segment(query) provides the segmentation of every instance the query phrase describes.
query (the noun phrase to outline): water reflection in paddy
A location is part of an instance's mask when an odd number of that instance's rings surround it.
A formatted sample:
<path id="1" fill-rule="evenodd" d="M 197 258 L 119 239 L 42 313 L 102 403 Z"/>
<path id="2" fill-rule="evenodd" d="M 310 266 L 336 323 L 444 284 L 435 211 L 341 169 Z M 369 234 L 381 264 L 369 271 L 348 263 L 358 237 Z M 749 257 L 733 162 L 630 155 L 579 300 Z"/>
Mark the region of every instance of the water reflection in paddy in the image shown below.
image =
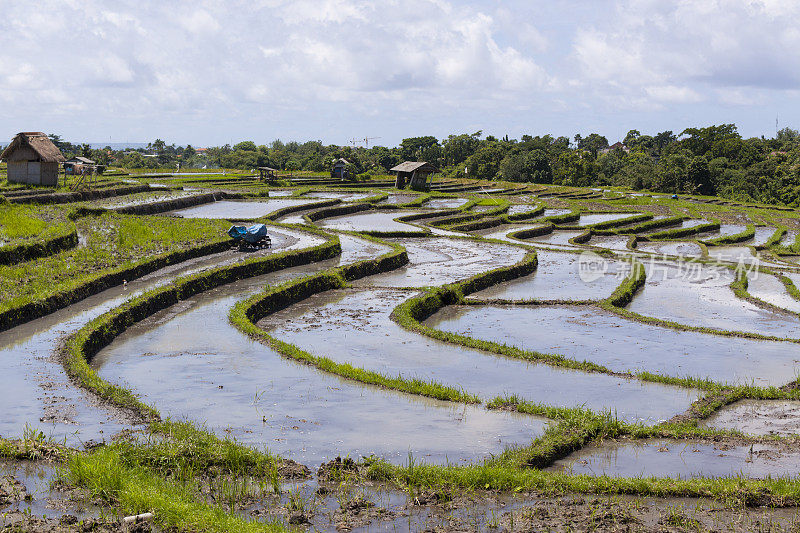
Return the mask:
<path id="1" fill-rule="evenodd" d="M 722 340 L 717 335 L 675 330 L 649 325 L 625 319 L 592 306 L 522 306 L 471 305 L 446 307 L 427 320 L 426 324 L 437 329 L 544 353 L 560 354 L 572 359 L 592 361 L 620 372 L 644 370 L 668 376 L 689 376 L 749 385 L 753 380 L 758 386 L 785 385 L 800 371 L 800 345 L 786 342 L 764 341 L 733 337 Z"/>
<path id="2" fill-rule="evenodd" d="M 724 267 L 695 263 L 679 265 L 654 261 L 645 263 L 649 271 L 645 285 L 628 306 L 629 310 L 644 315 L 673 321 L 683 324 L 719 329 L 750 332 L 765 335 L 784 337 L 800 337 L 800 321 L 797 316 L 760 308 L 754 304 L 735 296 L 729 285 L 734 280 L 735 272 Z"/>
<path id="3" fill-rule="evenodd" d="M 696 391 L 639 382 L 606 375 L 564 370 L 546 365 L 533 364 L 434 340 L 403 329 L 389 318 L 392 310 L 414 294 L 392 289 L 330 291 L 314 296 L 304 302 L 265 318 L 258 325 L 271 331 L 272 335 L 314 353 L 324 348 L 324 354 L 338 362 L 346 363 L 391 375 L 429 379 L 488 398 L 506 394 L 517 394 L 526 400 L 561 406 L 583 405 L 594 410 L 612 409 L 624 420 L 664 420 L 683 411 L 697 395 Z"/>

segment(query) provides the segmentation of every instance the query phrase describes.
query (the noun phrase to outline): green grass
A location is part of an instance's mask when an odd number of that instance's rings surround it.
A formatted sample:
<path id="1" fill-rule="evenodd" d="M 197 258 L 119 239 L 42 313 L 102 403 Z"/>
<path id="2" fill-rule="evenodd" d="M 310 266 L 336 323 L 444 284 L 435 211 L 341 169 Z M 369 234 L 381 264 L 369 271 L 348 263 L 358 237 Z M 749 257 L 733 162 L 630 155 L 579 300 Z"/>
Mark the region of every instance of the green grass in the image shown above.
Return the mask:
<path id="1" fill-rule="evenodd" d="M 723 236 L 713 239 L 703 240 L 704 244 L 713 246 L 733 244 L 746 241 L 752 239 L 755 234 L 755 224 L 748 224 L 745 230 L 737 234 Z"/>
<path id="2" fill-rule="evenodd" d="M 720 225 L 719 221 L 713 221 L 686 228 L 676 228 L 654 233 L 642 238 L 649 240 L 670 240 L 683 238 L 705 232 L 718 230 L 720 229 Z"/>
<path id="3" fill-rule="evenodd" d="M 59 221 L 53 219 L 54 211 L 30 206 L 0 203 L 0 242 L 8 243 L 20 239 L 27 239 L 39 236 L 47 231 L 53 232 L 54 228 L 66 222 L 63 218 Z"/>
<path id="4" fill-rule="evenodd" d="M 181 480 L 168 479 L 148 468 L 126 461 L 119 446 L 101 447 L 90 454 L 75 454 L 70 457 L 61 475 L 62 479 L 71 485 L 83 488 L 94 498 L 99 499 L 128 515 L 153 512 L 155 523 L 162 528 L 183 531 L 199 531 L 211 533 L 236 531 L 247 532 L 277 532 L 288 531 L 279 523 L 262 523 L 245 519 L 221 505 L 208 503 L 199 496 L 201 489 L 197 481 L 185 478 Z"/>
<path id="5" fill-rule="evenodd" d="M 231 265 L 219 267 L 176 279 L 171 283 L 148 291 L 97 317 L 65 340 L 61 353 L 62 362 L 68 375 L 81 386 L 116 406 L 129 410 L 146 420 L 156 420 L 160 417 L 156 409 L 143 403 L 128 389 L 108 382 L 99 377 L 89 364 L 92 357 L 102 348 L 133 324 L 159 311 L 202 292 L 238 280 L 330 258 L 341 253 L 338 237 L 330 235 L 325 243 L 304 249 L 254 257 Z"/>
<path id="6" fill-rule="evenodd" d="M 30 303 L 39 301 L 58 293 L 71 291 L 113 270 L 126 268 L 163 254 L 203 244 L 228 240 L 225 232 L 230 224 L 224 221 L 194 220 L 159 217 L 127 217 L 119 215 L 107 214 L 99 217 L 83 217 L 76 222 L 78 232 L 86 237 L 85 245 L 32 262 L 9 266 L 0 266 L 0 313 Z"/>
<path id="7" fill-rule="evenodd" d="M 324 356 L 314 355 L 293 345 L 275 338 L 256 325 L 261 318 L 284 307 L 297 303 L 315 294 L 345 287 L 348 281 L 395 268 L 408 261 L 403 248 L 395 245 L 393 250 L 374 260 L 365 260 L 355 264 L 329 270 L 271 288 L 238 303 L 233 307 L 229 315 L 230 322 L 244 333 L 268 345 L 287 358 L 307 364 L 325 372 L 363 383 L 397 391 L 460 403 L 481 403 L 480 397 L 430 380 L 391 376 L 336 362 Z"/>

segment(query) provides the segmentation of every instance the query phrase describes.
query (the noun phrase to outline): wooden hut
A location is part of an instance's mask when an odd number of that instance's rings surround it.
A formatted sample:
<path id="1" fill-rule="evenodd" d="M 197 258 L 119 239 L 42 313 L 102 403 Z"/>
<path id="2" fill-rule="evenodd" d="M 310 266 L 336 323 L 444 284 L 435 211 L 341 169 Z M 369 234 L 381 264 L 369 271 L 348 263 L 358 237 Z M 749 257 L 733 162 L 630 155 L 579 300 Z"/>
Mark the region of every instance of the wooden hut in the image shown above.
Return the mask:
<path id="1" fill-rule="evenodd" d="M 331 178 L 345 180 L 348 176 L 348 172 L 347 168 L 350 164 L 350 162 L 343 158 L 339 158 L 333 162 L 333 166 L 331 172 Z"/>
<path id="2" fill-rule="evenodd" d="M 95 161 L 85 157 L 77 156 L 68 160 L 63 163 L 65 174 L 84 174 L 87 170 L 91 172 L 96 165 Z"/>
<path id="3" fill-rule="evenodd" d="M 257 169 L 259 173 L 259 179 L 262 181 L 272 183 L 277 181 L 277 169 L 269 167 L 258 167 Z"/>
<path id="4" fill-rule="evenodd" d="M 59 164 L 65 161 L 64 157 L 47 135 L 41 132 L 23 132 L 18 134 L 0 155 L 0 159 L 7 161 L 8 181 L 11 182 L 39 185 L 58 186 Z"/>
<path id="5" fill-rule="evenodd" d="M 396 188 L 404 189 L 408 183 L 411 189 L 418 190 L 426 190 L 430 189 L 430 183 L 428 183 L 428 179 L 431 174 L 438 172 L 436 167 L 427 162 L 417 162 L 407 161 L 390 169 L 390 172 L 396 172 Z"/>

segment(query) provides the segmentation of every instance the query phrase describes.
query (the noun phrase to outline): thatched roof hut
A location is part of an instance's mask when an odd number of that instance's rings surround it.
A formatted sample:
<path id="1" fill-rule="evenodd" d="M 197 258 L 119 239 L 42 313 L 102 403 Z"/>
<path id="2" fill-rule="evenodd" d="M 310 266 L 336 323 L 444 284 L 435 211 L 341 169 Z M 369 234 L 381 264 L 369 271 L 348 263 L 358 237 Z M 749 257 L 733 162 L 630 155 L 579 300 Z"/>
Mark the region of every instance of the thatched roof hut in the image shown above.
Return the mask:
<path id="1" fill-rule="evenodd" d="M 430 188 L 428 181 L 429 175 L 439 171 L 435 166 L 427 162 L 417 162 L 407 161 L 390 169 L 390 172 L 394 172 L 397 174 L 396 183 L 396 188 L 403 189 L 408 182 L 411 188 L 417 190 L 425 190 Z"/>
<path id="2" fill-rule="evenodd" d="M 18 134 L 0 155 L 0 159 L 5 160 L 8 166 L 8 182 L 55 186 L 58 182 L 59 163 L 65 162 L 65 158 L 47 135 L 41 132 L 23 132 Z"/>
<path id="3" fill-rule="evenodd" d="M 340 179 L 345 180 L 348 176 L 348 167 L 351 163 L 347 160 L 343 158 L 339 158 L 333 162 L 331 173 L 331 177 L 335 179 Z"/>

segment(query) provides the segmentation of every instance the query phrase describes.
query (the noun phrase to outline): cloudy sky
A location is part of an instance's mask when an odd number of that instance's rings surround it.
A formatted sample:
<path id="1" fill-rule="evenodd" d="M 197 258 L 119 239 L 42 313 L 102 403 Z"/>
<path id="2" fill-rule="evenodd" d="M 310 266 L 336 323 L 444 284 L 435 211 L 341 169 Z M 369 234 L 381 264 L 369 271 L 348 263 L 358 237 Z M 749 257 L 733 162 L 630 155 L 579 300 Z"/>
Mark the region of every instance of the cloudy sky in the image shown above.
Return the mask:
<path id="1" fill-rule="evenodd" d="M 791 0 L 467 0 L 3 0 L 0 21 L 0 140 L 10 139 L 17 131 L 43 130 L 73 141 L 112 142 L 164 140 L 170 143 L 206 146 L 249 140 L 316 140 L 341 145 L 356 137 L 380 137 L 371 143 L 392 146 L 407 136 L 482 132 L 496 135 L 602 133 L 613 143 L 633 127 L 647 133 L 734 121 L 745 136 L 774 136 L 776 116 L 781 126 L 800 128 L 800 1 Z"/>

